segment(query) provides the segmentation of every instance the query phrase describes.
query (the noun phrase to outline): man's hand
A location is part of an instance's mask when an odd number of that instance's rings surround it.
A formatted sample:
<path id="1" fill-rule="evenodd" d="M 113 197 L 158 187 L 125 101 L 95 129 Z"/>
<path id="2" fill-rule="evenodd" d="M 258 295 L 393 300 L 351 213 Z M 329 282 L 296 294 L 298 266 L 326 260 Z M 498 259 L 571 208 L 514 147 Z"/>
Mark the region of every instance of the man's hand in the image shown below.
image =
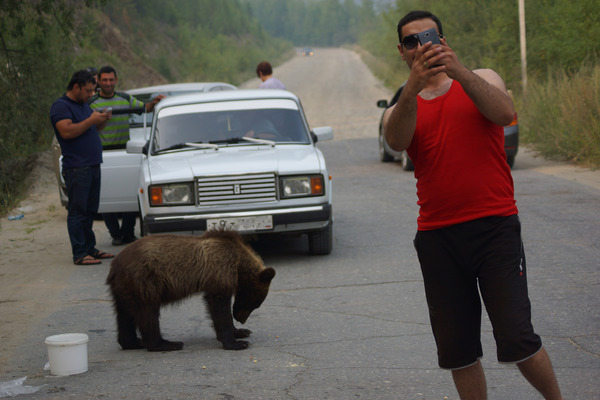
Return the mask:
<path id="1" fill-rule="evenodd" d="M 58 121 L 55 126 L 63 139 L 72 139 L 78 137 L 90 128 L 91 126 L 96 125 L 97 129 L 101 130 L 109 119 L 112 117 L 112 112 L 106 113 L 95 111 L 86 119 L 77 123 L 73 123 L 71 119 L 66 119 Z"/>
<path id="2" fill-rule="evenodd" d="M 157 103 L 161 100 L 165 98 L 165 95 L 160 94 L 155 97 L 149 102 L 145 104 L 146 110 L 147 112 L 151 112 L 154 108 Z"/>
<path id="3" fill-rule="evenodd" d="M 104 123 L 112 117 L 112 111 L 108 112 L 102 111 L 93 111 L 92 115 L 90 116 L 92 125 L 98 125 Z"/>
<path id="4" fill-rule="evenodd" d="M 411 63 L 411 71 L 403 92 L 406 92 L 406 95 L 415 98 L 427 86 L 429 79 L 447 70 L 446 64 L 445 66 L 447 49 L 453 54 L 452 50 L 444 44 L 446 40 L 442 39 L 442 45 L 434 45 L 430 42 L 419 47 L 415 52 L 414 58 Z"/>
<path id="5" fill-rule="evenodd" d="M 108 120 L 112 119 L 112 110 L 111 110 L 107 112 L 105 111 L 100 112 L 96 111 L 95 110 L 90 118 L 94 117 L 99 121 L 94 123 L 99 131 L 104 129 L 105 126 Z M 94 116 L 94 114 L 99 114 L 98 116 Z"/>

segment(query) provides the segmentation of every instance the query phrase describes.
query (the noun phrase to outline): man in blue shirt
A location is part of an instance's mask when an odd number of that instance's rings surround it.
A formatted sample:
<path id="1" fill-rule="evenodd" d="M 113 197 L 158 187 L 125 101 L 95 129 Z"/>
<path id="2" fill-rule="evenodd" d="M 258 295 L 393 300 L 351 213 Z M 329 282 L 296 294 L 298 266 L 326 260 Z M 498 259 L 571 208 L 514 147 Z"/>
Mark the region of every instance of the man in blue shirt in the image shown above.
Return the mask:
<path id="1" fill-rule="evenodd" d="M 102 161 L 102 146 L 97 129 L 102 129 L 112 114 L 92 111 L 88 103 L 95 91 L 96 82 L 94 76 L 85 69 L 74 73 L 67 87 L 67 92 L 53 103 L 50 112 L 50 118 L 58 141 L 61 147 L 63 168 L 62 173 L 65 179 L 69 201 L 68 208 L 67 226 L 73 254 L 73 260 L 76 265 L 91 265 L 101 263 L 101 259 L 111 258 L 115 255 L 95 249 L 96 242 L 94 233 L 92 229 L 94 217 L 98 210 L 100 190 L 100 165 Z"/>

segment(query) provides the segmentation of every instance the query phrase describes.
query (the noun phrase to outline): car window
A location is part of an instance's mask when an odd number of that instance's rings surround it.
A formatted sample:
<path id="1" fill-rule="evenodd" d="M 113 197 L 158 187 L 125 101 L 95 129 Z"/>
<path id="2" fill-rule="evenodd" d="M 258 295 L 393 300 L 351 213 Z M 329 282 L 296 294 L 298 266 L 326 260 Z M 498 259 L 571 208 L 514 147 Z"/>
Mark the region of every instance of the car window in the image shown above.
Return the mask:
<path id="1" fill-rule="evenodd" d="M 148 102 L 155 97 L 160 94 L 162 94 L 168 97 L 197 93 L 198 93 L 198 90 L 190 90 L 186 91 L 182 90 L 181 91 L 171 92 L 162 92 L 150 93 L 138 94 L 133 97 L 137 98 L 137 99 L 144 102 Z M 130 127 L 139 127 L 143 126 L 144 120 L 144 116 L 146 120 L 146 126 L 150 126 L 152 122 L 154 112 L 150 112 L 143 114 L 129 114 L 129 121 Z M 219 90 L 231 90 L 231 88 L 222 86 L 216 86 L 210 91 Z"/>
<path id="2" fill-rule="evenodd" d="M 220 142 L 242 137 L 251 137 L 270 140 L 280 143 L 290 142 L 310 143 L 308 135 L 299 110 L 273 108 L 272 109 L 234 110 L 213 111 L 173 114 L 166 112 L 164 118 L 160 113 L 157 122 L 153 145 L 154 152 L 187 142 L 199 143 Z"/>

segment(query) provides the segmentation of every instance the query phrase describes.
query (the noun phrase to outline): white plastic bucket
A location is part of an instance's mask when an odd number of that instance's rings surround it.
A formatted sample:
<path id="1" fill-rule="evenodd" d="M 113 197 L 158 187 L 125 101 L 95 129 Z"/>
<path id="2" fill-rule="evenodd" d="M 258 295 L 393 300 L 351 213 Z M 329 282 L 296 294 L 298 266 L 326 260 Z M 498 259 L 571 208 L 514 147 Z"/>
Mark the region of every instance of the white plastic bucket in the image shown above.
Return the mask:
<path id="1" fill-rule="evenodd" d="M 77 374 L 83 373 L 88 371 L 88 356 L 87 349 L 88 335 L 80 333 L 67 333 L 47 337 L 45 341 L 47 348 L 51 374 L 61 376 Z"/>

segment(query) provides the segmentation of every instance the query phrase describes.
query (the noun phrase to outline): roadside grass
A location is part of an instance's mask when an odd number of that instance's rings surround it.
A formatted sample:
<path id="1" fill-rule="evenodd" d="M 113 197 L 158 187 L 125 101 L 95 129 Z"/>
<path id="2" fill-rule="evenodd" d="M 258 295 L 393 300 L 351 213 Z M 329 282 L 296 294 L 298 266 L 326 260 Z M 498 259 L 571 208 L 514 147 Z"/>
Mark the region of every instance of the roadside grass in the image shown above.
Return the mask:
<path id="1" fill-rule="evenodd" d="M 534 149 L 549 158 L 565 160 L 581 165 L 593 168 L 600 168 L 600 65 L 585 64 L 576 73 L 568 74 L 563 71 L 552 71 L 545 82 L 534 82 L 529 87 L 525 104 L 519 115 L 521 137 L 524 142 L 532 145 Z"/>

